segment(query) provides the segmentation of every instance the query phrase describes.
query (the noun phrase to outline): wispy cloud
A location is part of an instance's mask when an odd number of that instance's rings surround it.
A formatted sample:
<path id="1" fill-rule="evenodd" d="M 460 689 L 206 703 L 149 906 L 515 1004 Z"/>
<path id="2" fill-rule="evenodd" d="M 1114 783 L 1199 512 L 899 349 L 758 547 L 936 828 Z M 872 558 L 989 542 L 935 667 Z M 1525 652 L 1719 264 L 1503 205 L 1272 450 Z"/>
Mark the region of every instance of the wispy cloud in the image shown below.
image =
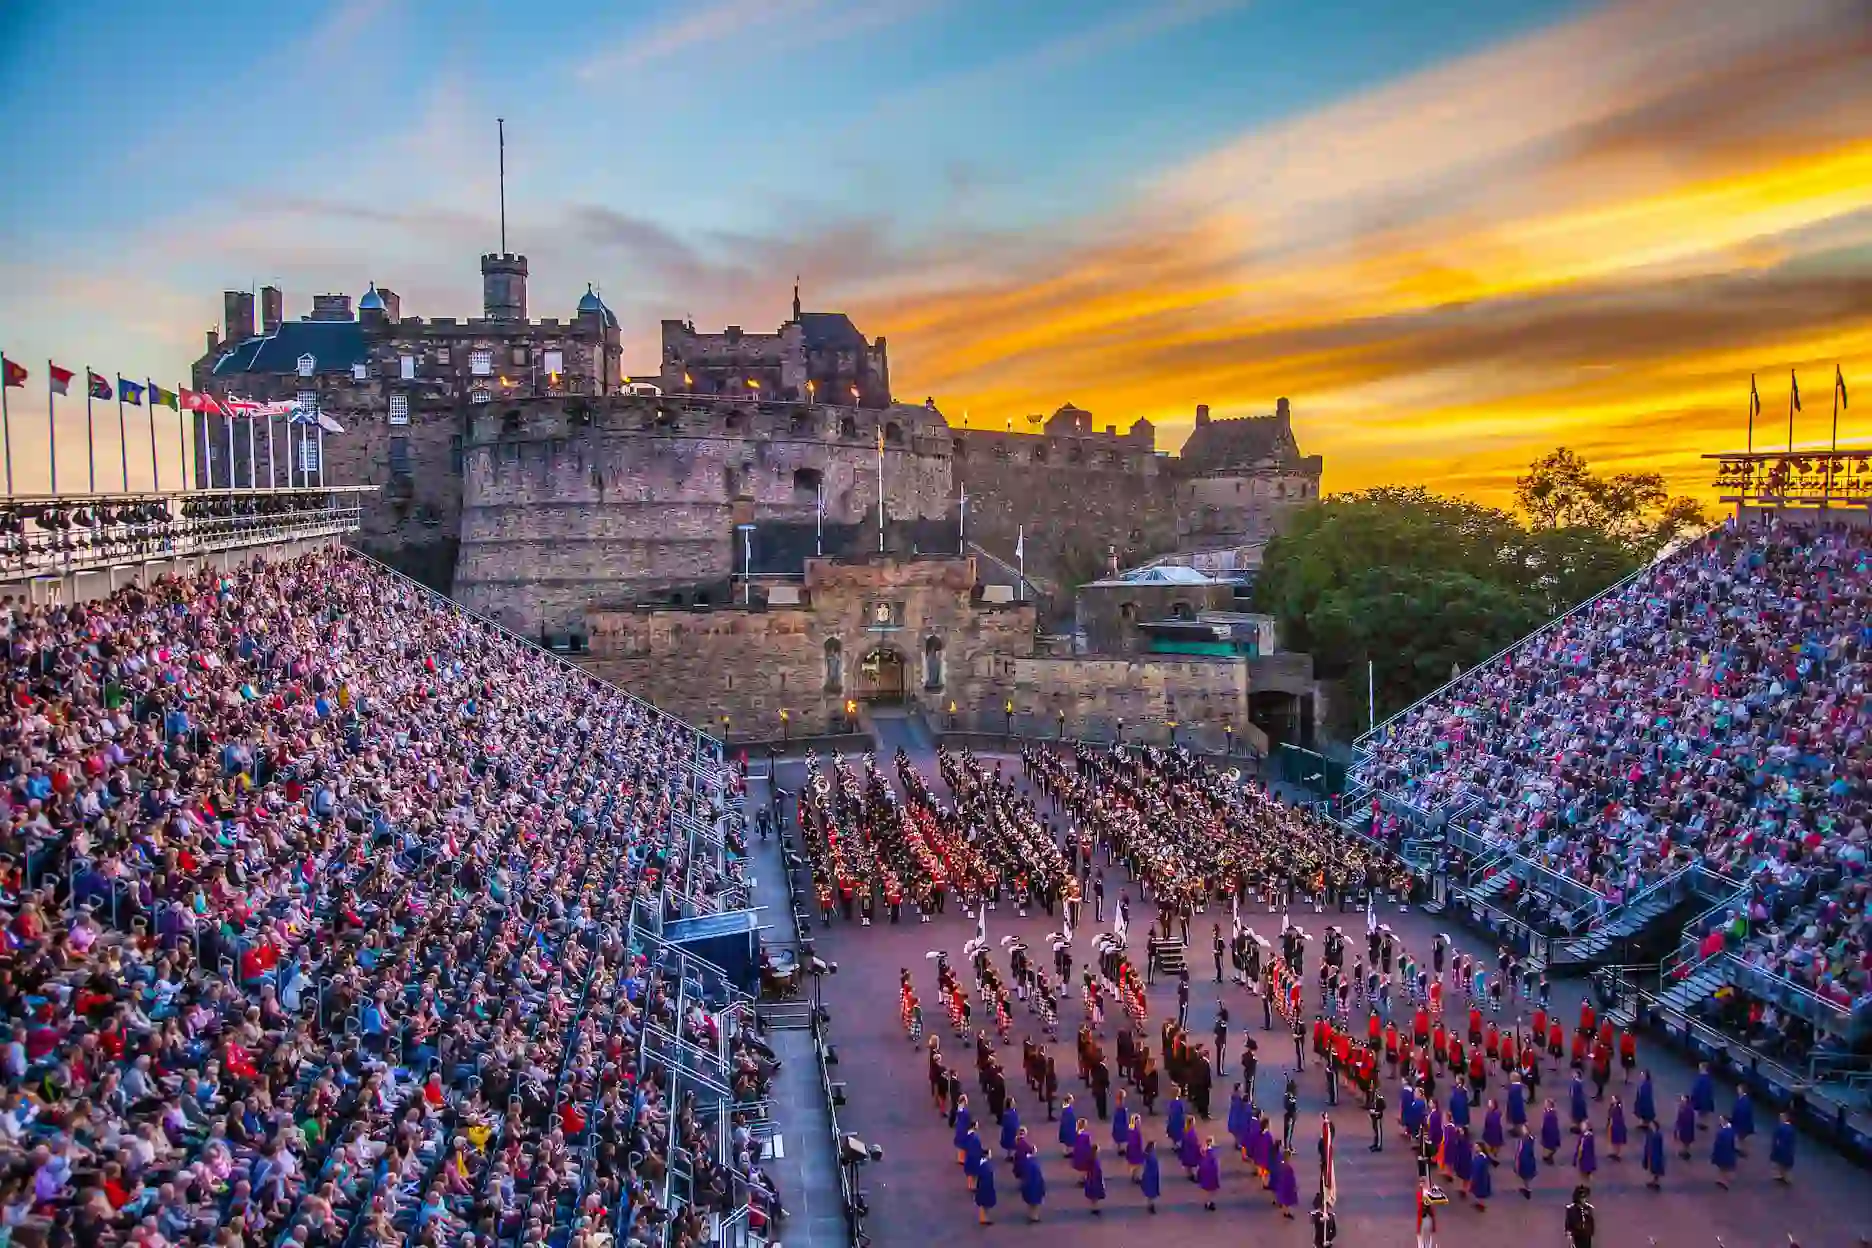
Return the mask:
<path id="1" fill-rule="evenodd" d="M 1858 0 L 1796 0 L 1764 7 L 1747 0 L 1646 0 L 1614 7 L 1247 135 L 1165 176 L 1130 210 L 1081 223 L 1081 241 L 1059 247 L 1032 238 L 1023 263 L 987 279 L 867 301 L 854 311 L 892 334 L 893 372 L 906 388 L 998 422 L 1071 398 L 1118 422 L 1144 414 L 1176 431 L 1199 400 L 1232 411 L 1267 411 L 1279 394 L 1292 396 L 1307 446 L 1327 453 L 1329 478 L 1341 488 L 1405 474 L 1499 492 L 1529 455 L 1563 440 L 1694 480 L 1696 454 L 1734 422 L 1733 391 L 1749 371 L 1846 356 L 1872 366 L 1872 174 L 1872 19 Z M 1739 90 L 1769 102 L 1765 113 L 1735 105 Z"/>
<path id="2" fill-rule="evenodd" d="M 695 11 L 672 11 L 666 18 L 642 28 L 586 60 L 578 69 L 578 77 L 588 82 L 608 80 L 691 55 L 719 57 L 725 45 L 759 38 L 770 53 L 777 44 L 793 51 L 837 40 L 848 39 L 908 20 L 940 6 L 945 0 L 720 0 Z"/>

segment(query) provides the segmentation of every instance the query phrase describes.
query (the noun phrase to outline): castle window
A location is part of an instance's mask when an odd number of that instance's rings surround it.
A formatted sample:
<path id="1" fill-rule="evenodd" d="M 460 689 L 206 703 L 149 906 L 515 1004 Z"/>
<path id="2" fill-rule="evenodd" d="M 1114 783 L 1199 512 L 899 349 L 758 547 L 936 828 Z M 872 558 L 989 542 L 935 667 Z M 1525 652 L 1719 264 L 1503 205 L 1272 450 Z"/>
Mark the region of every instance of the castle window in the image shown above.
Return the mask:
<path id="1" fill-rule="evenodd" d="M 790 432 L 797 437 L 809 434 L 812 428 L 812 418 L 807 412 L 795 410 L 792 414 L 790 420 Z"/>
<path id="2" fill-rule="evenodd" d="M 967 445 L 964 439 L 958 438 L 953 441 L 952 450 L 953 457 L 957 460 L 962 460 L 967 458 Z"/>
<path id="3" fill-rule="evenodd" d="M 843 689 L 842 659 L 842 646 L 838 639 L 834 638 L 826 641 L 824 648 L 825 682 L 825 691 L 834 693 L 839 692 Z"/>
<path id="4" fill-rule="evenodd" d="M 725 427 L 728 433 L 740 433 L 745 429 L 747 421 L 744 413 L 736 411 L 728 414 Z"/>
<path id="5" fill-rule="evenodd" d="M 436 350 L 436 361 L 439 365 L 448 366 L 451 362 L 451 352 L 449 348 L 445 347 L 441 347 Z"/>
<path id="6" fill-rule="evenodd" d="M 565 372 L 564 365 L 563 350 L 548 350 L 543 353 L 543 371 L 550 377 L 555 377 Z"/>
<path id="7" fill-rule="evenodd" d="M 1287 487 L 1285 481 L 1275 482 L 1275 497 L 1284 499 L 1287 495 Z"/>
<path id="8" fill-rule="evenodd" d="M 403 394 L 390 395 L 388 417 L 390 425 L 408 425 L 410 420 L 408 395 Z"/>
<path id="9" fill-rule="evenodd" d="M 942 689 L 944 683 L 943 660 L 943 644 L 940 638 L 931 635 L 924 643 L 924 686 L 926 690 L 934 691 Z"/>
<path id="10" fill-rule="evenodd" d="M 517 366 L 526 366 L 528 362 L 528 348 L 523 345 L 517 345 L 512 350 L 512 363 Z"/>
<path id="11" fill-rule="evenodd" d="M 795 501 L 801 503 L 817 503 L 823 486 L 823 476 L 819 470 L 811 468 L 796 469 L 793 475 L 793 492 Z"/>
<path id="12" fill-rule="evenodd" d="M 741 475 L 734 466 L 723 466 L 724 492 L 730 498 L 738 497 L 741 492 Z"/>
<path id="13" fill-rule="evenodd" d="M 491 402 L 491 392 L 486 387 L 476 387 L 470 393 L 470 402 L 476 404 L 485 404 Z"/>
<path id="14" fill-rule="evenodd" d="M 416 358 L 412 355 L 402 355 L 399 362 L 400 368 L 400 376 L 402 380 L 414 380 L 416 376 Z"/>
<path id="15" fill-rule="evenodd" d="M 318 396 L 315 390 L 302 390 L 297 393 L 296 400 L 296 405 L 299 411 L 309 417 L 316 416 L 318 412 Z"/>
<path id="16" fill-rule="evenodd" d="M 1127 626 L 1134 624 L 1137 616 L 1137 605 L 1131 601 L 1120 604 L 1119 612 L 1121 621 Z"/>
<path id="17" fill-rule="evenodd" d="M 1033 448 L 1032 457 L 1034 464 L 1045 464 L 1048 460 L 1049 449 L 1044 442 L 1036 442 Z"/>
<path id="18" fill-rule="evenodd" d="M 1081 463 L 1084 457 L 1084 453 L 1081 447 L 1074 445 L 1069 450 L 1068 457 L 1070 463 Z"/>
<path id="19" fill-rule="evenodd" d="M 449 451 L 451 471 L 458 475 L 462 473 L 464 465 L 464 451 L 463 438 L 461 434 L 455 434 L 450 437 Z"/>
<path id="20" fill-rule="evenodd" d="M 483 377 L 492 375 L 492 350 L 481 349 L 470 352 L 470 371 L 473 376 Z"/>
<path id="21" fill-rule="evenodd" d="M 1008 460 L 1010 457 L 1010 447 L 1004 442 L 1000 442 L 995 445 L 994 449 L 996 458 L 1002 460 Z"/>
<path id="22" fill-rule="evenodd" d="M 393 477 L 407 479 L 413 475 L 408 438 L 403 436 L 394 436 L 389 439 L 389 467 Z"/>
<path id="23" fill-rule="evenodd" d="M 884 440 L 893 445 L 901 445 L 905 439 L 901 426 L 895 422 L 888 422 L 884 429 Z"/>
<path id="24" fill-rule="evenodd" d="M 316 361 L 314 356 L 308 353 L 300 356 L 297 361 L 297 375 L 303 378 L 312 377 L 315 371 Z"/>
<path id="25" fill-rule="evenodd" d="M 1172 618 L 1181 621 L 1192 621 L 1196 618 L 1194 610 L 1190 603 L 1180 600 L 1172 603 Z"/>
<path id="26" fill-rule="evenodd" d="M 368 377 L 368 367 L 366 363 L 359 361 L 352 366 L 352 375 L 354 380 L 366 380 Z"/>
<path id="27" fill-rule="evenodd" d="M 850 416 L 841 417 L 839 428 L 839 436 L 844 439 L 856 439 L 858 435 L 856 420 Z"/>

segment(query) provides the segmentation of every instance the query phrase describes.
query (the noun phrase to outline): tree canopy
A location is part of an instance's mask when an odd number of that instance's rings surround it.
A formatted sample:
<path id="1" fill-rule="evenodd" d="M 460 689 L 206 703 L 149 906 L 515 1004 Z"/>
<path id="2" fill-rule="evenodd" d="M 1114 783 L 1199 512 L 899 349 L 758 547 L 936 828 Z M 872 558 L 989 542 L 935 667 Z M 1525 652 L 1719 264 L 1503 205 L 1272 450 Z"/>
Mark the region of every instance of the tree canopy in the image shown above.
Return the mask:
<path id="1" fill-rule="evenodd" d="M 1702 516 L 1691 500 L 1667 498 L 1661 479 L 1643 473 L 1596 477 L 1579 456 L 1562 448 L 1534 463 L 1516 493 L 1526 517 L 1415 487 L 1386 487 L 1330 497 L 1296 511 L 1266 550 L 1256 586 L 1257 606 L 1277 617 L 1286 647 L 1311 652 L 1321 679 L 1338 682 L 1331 721 L 1341 732 L 1363 730 L 1366 716 L 1365 664 L 1373 662 L 1379 717 L 1400 709 L 1450 678 L 1453 670 L 1479 663 L 1550 619 L 1635 570 Z"/>

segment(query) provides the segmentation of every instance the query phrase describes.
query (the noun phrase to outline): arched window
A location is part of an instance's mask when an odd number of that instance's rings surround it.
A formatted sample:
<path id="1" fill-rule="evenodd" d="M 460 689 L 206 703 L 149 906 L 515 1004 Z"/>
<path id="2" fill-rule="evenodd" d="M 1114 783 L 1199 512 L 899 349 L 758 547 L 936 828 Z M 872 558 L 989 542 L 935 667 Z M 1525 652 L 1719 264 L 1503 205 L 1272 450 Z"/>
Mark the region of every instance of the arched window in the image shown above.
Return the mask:
<path id="1" fill-rule="evenodd" d="M 904 440 L 902 428 L 897 422 L 886 422 L 884 429 L 884 440 L 891 445 L 901 445 Z"/>
<path id="2" fill-rule="evenodd" d="M 929 636 L 924 643 L 924 686 L 926 690 L 940 690 L 944 683 L 943 660 L 943 643 L 939 637 Z"/>
<path id="3" fill-rule="evenodd" d="M 727 433 L 741 433 L 746 427 L 747 421 L 744 413 L 737 411 L 727 414 L 725 425 Z"/>
<path id="4" fill-rule="evenodd" d="M 842 645 L 836 637 L 826 640 L 824 647 L 825 677 L 825 688 L 827 692 L 840 692 L 843 687 L 842 656 Z"/>
<path id="5" fill-rule="evenodd" d="M 853 440 L 858 436 L 856 420 L 850 416 L 845 416 L 840 419 L 839 435 L 842 439 Z"/>
<path id="6" fill-rule="evenodd" d="M 965 440 L 961 438 L 956 438 L 953 442 L 952 450 L 953 456 L 956 460 L 962 460 L 967 458 L 967 445 Z"/>
<path id="7" fill-rule="evenodd" d="M 795 503 L 817 503 L 823 483 L 822 473 L 816 469 L 807 467 L 796 469 L 793 475 L 793 491 Z"/>
<path id="8" fill-rule="evenodd" d="M 1127 626 L 1135 623 L 1137 615 L 1137 605 L 1131 601 L 1120 604 L 1120 619 Z"/>
<path id="9" fill-rule="evenodd" d="M 1192 621 L 1196 618 L 1195 611 L 1189 602 L 1179 600 L 1172 604 L 1172 618 L 1182 621 Z"/>

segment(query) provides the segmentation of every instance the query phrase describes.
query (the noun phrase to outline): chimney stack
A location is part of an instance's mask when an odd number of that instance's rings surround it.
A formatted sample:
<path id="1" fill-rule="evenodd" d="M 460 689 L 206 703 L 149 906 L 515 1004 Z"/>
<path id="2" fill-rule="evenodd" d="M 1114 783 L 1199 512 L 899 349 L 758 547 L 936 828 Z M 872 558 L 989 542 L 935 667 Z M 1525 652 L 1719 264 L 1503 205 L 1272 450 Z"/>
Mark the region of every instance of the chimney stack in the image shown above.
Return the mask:
<path id="1" fill-rule="evenodd" d="M 254 337 L 255 323 L 255 309 L 253 292 L 245 290 L 229 290 L 224 292 L 224 339 L 232 346 Z"/>
<path id="2" fill-rule="evenodd" d="M 271 334 L 278 332 L 283 320 L 283 292 L 276 286 L 268 285 L 261 289 L 261 317 L 262 333 Z"/>
<path id="3" fill-rule="evenodd" d="M 1206 426 L 1210 420 L 1210 409 L 1208 404 L 1198 404 L 1196 408 L 1195 419 L 1195 425 L 1198 427 Z"/>

